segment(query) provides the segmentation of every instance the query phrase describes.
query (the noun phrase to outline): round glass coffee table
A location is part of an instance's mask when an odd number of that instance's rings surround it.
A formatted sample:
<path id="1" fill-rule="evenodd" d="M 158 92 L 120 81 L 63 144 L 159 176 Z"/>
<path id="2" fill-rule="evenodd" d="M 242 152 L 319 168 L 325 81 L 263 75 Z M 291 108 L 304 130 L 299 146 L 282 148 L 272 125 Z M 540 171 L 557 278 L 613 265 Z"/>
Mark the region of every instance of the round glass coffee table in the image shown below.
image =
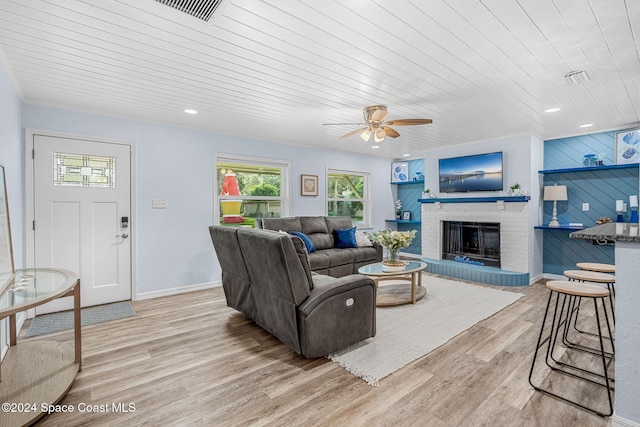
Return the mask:
<path id="1" fill-rule="evenodd" d="M 422 285 L 422 273 L 427 267 L 426 263 L 418 261 L 406 261 L 403 270 L 384 271 L 382 262 L 367 265 L 359 268 L 358 273 L 369 276 L 376 282 L 377 291 L 376 306 L 390 306 L 414 303 L 422 298 L 426 295 L 426 289 Z M 396 283 L 380 286 L 380 282 L 393 280 L 396 281 L 409 282 L 407 283 Z"/>

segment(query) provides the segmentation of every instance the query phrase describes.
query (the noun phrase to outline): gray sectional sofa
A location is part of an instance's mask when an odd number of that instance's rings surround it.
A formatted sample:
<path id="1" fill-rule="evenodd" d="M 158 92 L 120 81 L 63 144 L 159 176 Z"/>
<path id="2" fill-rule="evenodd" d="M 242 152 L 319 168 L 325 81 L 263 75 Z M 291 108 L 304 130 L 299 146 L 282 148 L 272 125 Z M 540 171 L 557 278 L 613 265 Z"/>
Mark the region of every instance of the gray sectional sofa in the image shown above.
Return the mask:
<path id="1" fill-rule="evenodd" d="M 309 252 L 309 260 L 311 271 L 335 277 L 340 277 L 357 273 L 360 267 L 369 264 L 382 261 L 383 253 L 383 247 L 375 242 L 372 246 L 337 248 L 337 231 L 353 229 L 351 217 L 341 216 L 298 216 L 300 217 L 266 218 L 257 220 L 257 228 L 279 231 L 303 233 L 313 244 L 314 250 Z"/>
<path id="2" fill-rule="evenodd" d="M 321 357 L 374 336 L 376 331 L 376 283 L 367 276 L 357 274 L 336 278 L 311 272 L 306 249 L 299 238 L 275 231 L 226 226 L 210 226 L 209 231 L 222 271 L 222 283 L 228 305 L 243 313 L 299 354 L 311 358 Z"/>

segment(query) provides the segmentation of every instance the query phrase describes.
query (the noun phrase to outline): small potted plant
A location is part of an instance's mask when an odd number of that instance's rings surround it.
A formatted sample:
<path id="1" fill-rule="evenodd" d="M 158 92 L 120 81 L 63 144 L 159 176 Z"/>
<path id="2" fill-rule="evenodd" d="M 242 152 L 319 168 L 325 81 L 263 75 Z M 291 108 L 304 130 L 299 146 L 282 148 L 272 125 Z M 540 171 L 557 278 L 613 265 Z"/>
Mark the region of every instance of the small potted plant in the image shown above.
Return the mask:
<path id="1" fill-rule="evenodd" d="M 518 195 L 520 192 L 520 184 L 518 183 L 514 183 L 510 188 L 512 195 Z"/>
<path id="2" fill-rule="evenodd" d="M 402 203 L 399 199 L 395 201 L 396 219 L 401 219 L 402 211 Z"/>

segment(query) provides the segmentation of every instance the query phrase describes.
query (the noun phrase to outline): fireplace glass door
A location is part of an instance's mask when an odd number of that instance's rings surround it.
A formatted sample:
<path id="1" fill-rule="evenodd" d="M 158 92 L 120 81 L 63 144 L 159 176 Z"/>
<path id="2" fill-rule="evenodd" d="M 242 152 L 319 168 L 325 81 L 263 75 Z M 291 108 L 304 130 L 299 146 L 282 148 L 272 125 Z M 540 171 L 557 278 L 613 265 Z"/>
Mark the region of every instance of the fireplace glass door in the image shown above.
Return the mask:
<path id="1" fill-rule="evenodd" d="M 483 265 L 496 267 L 500 267 L 500 223 L 494 223 L 467 222 L 453 221 L 443 221 L 442 252 L 442 259 L 455 261 L 478 265 Z"/>

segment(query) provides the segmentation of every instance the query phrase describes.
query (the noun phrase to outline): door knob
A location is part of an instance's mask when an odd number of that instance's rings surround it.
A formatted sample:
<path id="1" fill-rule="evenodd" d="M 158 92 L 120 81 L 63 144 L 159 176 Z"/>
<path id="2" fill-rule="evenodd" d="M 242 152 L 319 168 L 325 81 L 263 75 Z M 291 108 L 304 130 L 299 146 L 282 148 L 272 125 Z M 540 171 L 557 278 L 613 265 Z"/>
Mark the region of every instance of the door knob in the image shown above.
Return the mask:
<path id="1" fill-rule="evenodd" d="M 121 233 L 123 234 L 119 234 L 114 237 L 118 237 L 127 238 L 128 236 L 129 235 L 125 232 Z"/>

